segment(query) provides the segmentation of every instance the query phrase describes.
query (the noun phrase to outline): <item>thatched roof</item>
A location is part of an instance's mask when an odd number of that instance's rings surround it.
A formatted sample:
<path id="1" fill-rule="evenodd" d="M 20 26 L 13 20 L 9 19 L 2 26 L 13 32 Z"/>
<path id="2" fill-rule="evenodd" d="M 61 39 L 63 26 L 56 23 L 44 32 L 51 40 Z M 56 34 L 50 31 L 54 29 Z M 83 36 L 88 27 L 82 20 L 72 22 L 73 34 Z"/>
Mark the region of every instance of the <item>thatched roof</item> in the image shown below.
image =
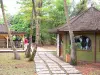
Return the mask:
<path id="1" fill-rule="evenodd" d="M 82 13 L 75 17 L 70 20 L 70 28 L 74 31 L 95 31 L 100 30 L 100 11 L 93 7 L 90 7 L 90 8 Z M 49 31 L 51 32 L 55 32 L 55 33 L 59 31 L 68 31 L 68 27 L 67 22 L 66 24 L 60 27 L 55 28 Z"/>
<path id="2" fill-rule="evenodd" d="M 6 25 L 1 25 L 0 23 L 0 34 L 8 34 L 7 30 L 5 26 Z M 13 34 L 25 34 L 25 32 L 12 31 L 10 32 Z"/>

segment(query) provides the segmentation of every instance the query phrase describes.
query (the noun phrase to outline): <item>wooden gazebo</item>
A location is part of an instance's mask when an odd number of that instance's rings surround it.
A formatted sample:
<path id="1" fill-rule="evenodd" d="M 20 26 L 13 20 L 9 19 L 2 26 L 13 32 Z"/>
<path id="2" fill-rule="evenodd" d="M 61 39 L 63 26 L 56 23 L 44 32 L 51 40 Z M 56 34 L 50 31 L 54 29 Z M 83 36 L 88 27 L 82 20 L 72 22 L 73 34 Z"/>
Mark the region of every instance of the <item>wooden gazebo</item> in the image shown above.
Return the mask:
<path id="1" fill-rule="evenodd" d="M 9 40 L 8 32 L 7 31 L 5 25 L 0 25 L 0 48 L 10 48 L 11 46 Z M 24 36 L 25 32 L 12 31 L 11 32 L 12 36 L 18 36 L 22 39 L 17 41 L 19 41 L 18 45 L 18 49 L 19 48 L 24 46 L 20 46 L 22 40 L 22 43 L 24 40 Z M 24 45 L 24 44 L 23 43 L 23 45 Z"/>

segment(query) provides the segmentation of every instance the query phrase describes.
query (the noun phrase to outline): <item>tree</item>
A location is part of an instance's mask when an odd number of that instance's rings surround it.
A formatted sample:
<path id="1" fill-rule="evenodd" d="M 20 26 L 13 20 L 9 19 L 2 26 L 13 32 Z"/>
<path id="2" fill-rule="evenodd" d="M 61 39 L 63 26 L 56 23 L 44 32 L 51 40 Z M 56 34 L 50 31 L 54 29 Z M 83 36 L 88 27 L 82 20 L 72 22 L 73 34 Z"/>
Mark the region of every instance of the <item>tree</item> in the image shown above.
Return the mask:
<path id="1" fill-rule="evenodd" d="M 20 58 L 20 57 L 17 51 L 16 50 L 15 45 L 14 47 L 14 42 L 13 42 L 11 33 L 9 27 L 8 29 L 8 25 L 5 14 L 3 2 L 4 1 L 0 0 L 2 12 L 4 20 L 4 23 L 6 24 L 4 24 L 6 28 L 6 29 L 8 32 L 8 33 L 10 40 L 11 46 L 14 53 L 14 59 L 15 59 L 19 60 Z"/>
<path id="2" fill-rule="evenodd" d="M 40 0 L 36 2 L 33 0 L 32 1 L 34 14 L 35 23 L 36 25 L 35 24 L 36 28 L 36 37 L 34 51 L 33 49 L 32 55 L 29 59 L 29 61 L 33 61 L 37 51 L 38 43 L 39 45 L 40 33 L 40 23 L 39 25 L 40 21 L 40 17 L 39 19 L 40 13 L 40 9 L 42 6 L 42 0 Z M 36 9 L 37 6 L 38 9 Z"/>
<path id="3" fill-rule="evenodd" d="M 77 15 L 81 13 L 87 9 L 88 1 L 89 0 L 79 0 L 81 1 L 77 4 L 75 8 L 76 8 L 73 12 Z"/>
<path id="4" fill-rule="evenodd" d="M 68 26 L 70 39 L 71 43 L 71 59 L 70 64 L 72 65 L 76 65 L 77 63 L 76 55 L 75 42 L 73 30 L 71 30 L 69 18 L 68 13 L 68 7 L 66 3 L 66 0 L 64 0 L 64 7 L 66 19 L 66 22 Z"/>
<path id="5" fill-rule="evenodd" d="M 32 16 L 31 13 L 32 9 L 32 5 L 31 0 L 18 0 L 18 2 L 17 3 L 21 5 L 20 8 L 20 10 L 17 14 L 13 15 L 13 16 L 10 22 L 11 24 L 11 29 L 18 31 L 21 31 L 24 32 L 22 31 L 26 32 L 26 36 L 29 37 L 30 31 L 30 22 L 31 24 L 30 16 Z M 33 34 L 34 34 L 34 33 L 33 32 Z"/>
<path id="6" fill-rule="evenodd" d="M 30 31 L 29 42 L 29 46 L 28 44 L 27 48 L 26 52 L 27 51 L 26 53 L 26 57 L 30 57 L 31 55 L 30 51 L 31 52 L 32 51 L 31 47 L 32 45 L 32 41 L 33 29 L 33 20 L 34 22 L 33 18 L 34 10 L 33 9 L 34 5 L 33 4 L 32 11 L 31 20 L 30 27 Z"/>
<path id="7" fill-rule="evenodd" d="M 42 8 L 38 8 L 36 9 L 42 11 L 40 15 L 40 16 L 37 17 L 41 20 L 40 29 L 40 37 L 39 41 L 40 39 L 39 43 L 42 44 L 52 44 L 56 43 L 55 41 L 57 40 L 53 39 L 57 37 L 56 36 L 55 34 L 49 34 L 48 29 L 51 29 L 58 26 L 59 25 L 63 25 L 65 23 L 64 8 L 62 4 L 64 2 L 61 0 L 42 0 Z M 12 28 L 13 29 L 17 31 L 25 31 L 27 34 L 28 37 L 30 33 L 29 34 L 30 30 L 30 19 L 32 8 L 32 4 L 31 0 L 19 0 L 20 6 L 21 4 L 20 11 L 17 15 L 14 15 L 11 22 Z M 33 28 L 33 36 L 34 38 L 32 39 L 34 42 L 35 38 L 34 40 L 35 36 L 35 24 Z"/>

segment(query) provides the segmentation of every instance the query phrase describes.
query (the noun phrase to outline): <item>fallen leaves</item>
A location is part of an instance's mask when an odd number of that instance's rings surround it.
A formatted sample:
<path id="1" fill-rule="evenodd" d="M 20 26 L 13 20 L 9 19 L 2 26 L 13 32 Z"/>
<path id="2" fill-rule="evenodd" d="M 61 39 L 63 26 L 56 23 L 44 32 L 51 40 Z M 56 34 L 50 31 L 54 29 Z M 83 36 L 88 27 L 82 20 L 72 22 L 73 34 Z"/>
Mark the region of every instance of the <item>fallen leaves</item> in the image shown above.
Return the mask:
<path id="1" fill-rule="evenodd" d="M 95 63 L 83 62 L 78 62 L 78 65 L 75 67 L 80 71 L 81 71 L 83 75 L 100 75 L 100 63 Z"/>

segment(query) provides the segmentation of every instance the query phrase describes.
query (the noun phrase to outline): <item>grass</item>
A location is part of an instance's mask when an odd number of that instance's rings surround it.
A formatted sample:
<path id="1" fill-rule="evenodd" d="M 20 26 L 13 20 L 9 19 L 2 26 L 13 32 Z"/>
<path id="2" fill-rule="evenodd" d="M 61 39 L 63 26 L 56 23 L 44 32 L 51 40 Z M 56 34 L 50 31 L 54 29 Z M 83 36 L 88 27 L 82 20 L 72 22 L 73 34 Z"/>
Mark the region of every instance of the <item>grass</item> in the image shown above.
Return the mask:
<path id="1" fill-rule="evenodd" d="M 33 74 L 34 70 L 33 72 L 34 69 L 33 62 L 28 62 L 28 60 L 29 59 L 25 58 L 24 53 L 20 53 L 21 59 L 22 60 L 14 60 L 13 57 L 13 53 L 0 53 L 0 75 L 35 75 Z"/>

